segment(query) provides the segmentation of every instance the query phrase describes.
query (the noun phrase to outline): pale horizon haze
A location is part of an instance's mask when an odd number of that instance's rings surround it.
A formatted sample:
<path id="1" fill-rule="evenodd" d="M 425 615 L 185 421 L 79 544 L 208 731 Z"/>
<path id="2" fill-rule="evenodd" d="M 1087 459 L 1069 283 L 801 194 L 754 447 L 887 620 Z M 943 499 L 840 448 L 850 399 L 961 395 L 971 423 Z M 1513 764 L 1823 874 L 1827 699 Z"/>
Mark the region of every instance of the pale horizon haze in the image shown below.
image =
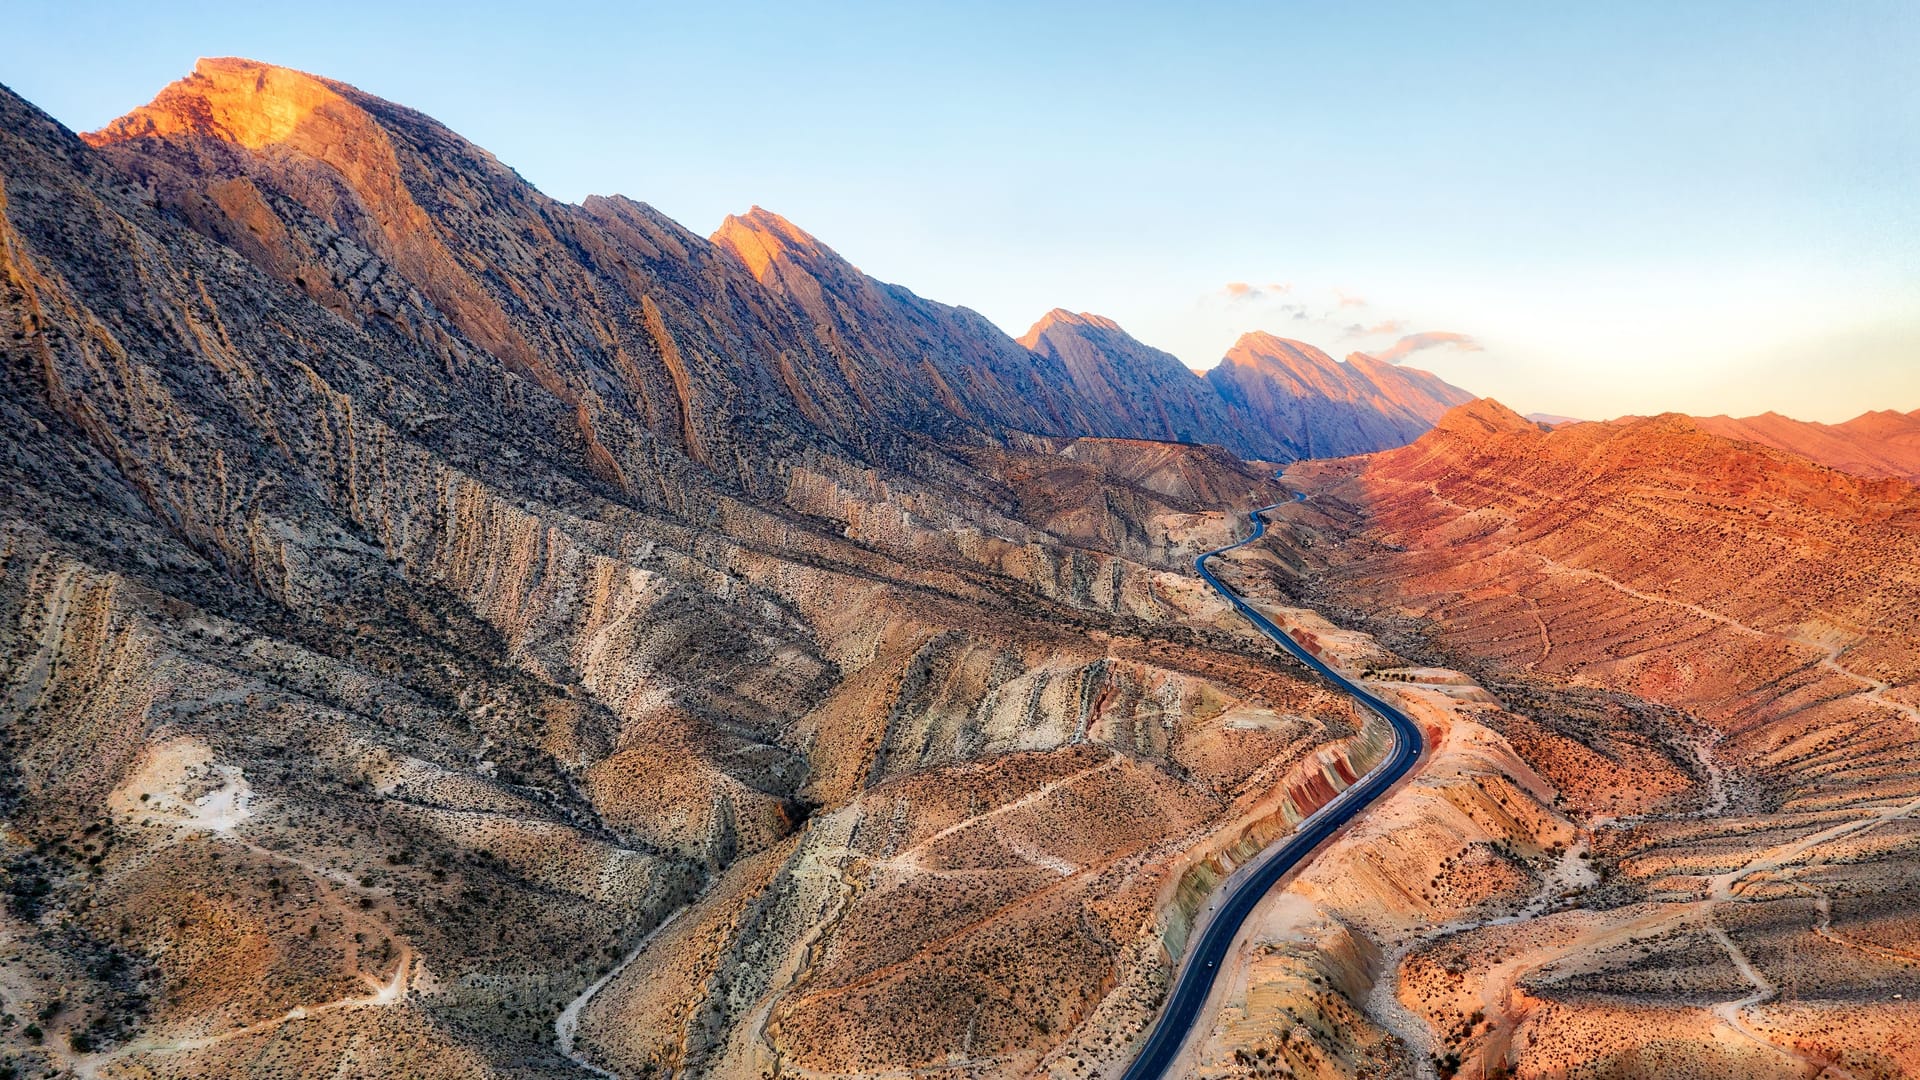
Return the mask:
<path id="1" fill-rule="evenodd" d="M 1009 5 L 640 5 L 373 4 L 344 2 L 291 9 L 232 3 L 23 3 L 10 13 L 0 80 L 75 130 L 92 130 L 145 101 L 204 56 L 239 55 L 335 78 L 435 117 L 561 200 L 615 192 L 651 203 L 702 235 L 756 203 L 784 215 L 874 276 L 983 313 L 1016 337 L 1052 307 L 1108 315 L 1139 339 L 1206 369 L 1247 330 L 1303 339 L 1338 357 L 1357 350 L 1396 358 L 1521 410 L 1598 419 L 1632 413 L 1778 413 L 1833 423 L 1872 409 L 1920 410 L 1920 4 L 1522 5 Z"/>

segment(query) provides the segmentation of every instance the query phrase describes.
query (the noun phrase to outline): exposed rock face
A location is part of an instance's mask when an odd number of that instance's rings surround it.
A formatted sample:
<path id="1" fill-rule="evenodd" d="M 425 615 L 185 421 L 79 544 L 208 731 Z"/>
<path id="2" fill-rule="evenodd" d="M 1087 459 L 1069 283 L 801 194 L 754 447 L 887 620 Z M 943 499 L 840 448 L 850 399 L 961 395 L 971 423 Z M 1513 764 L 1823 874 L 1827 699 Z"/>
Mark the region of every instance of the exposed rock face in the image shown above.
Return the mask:
<path id="1" fill-rule="evenodd" d="M 872 284 L 787 232 L 772 251 L 711 244 L 625 199 L 561 206 L 431 120 L 334 82 L 241 61 L 212 62 L 86 143 L 0 91 L 0 868 L 0 997 L 39 1029 L 0 1028 L 8 1063 L 115 1077 L 337 1072 L 401 1076 L 636 1074 L 661 1065 L 690 1075 L 935 1068 L 991 1075 L 1102 1069 L 1126 1056 L 1168 975 L 1167 937 L 1187 851 L 1269 820 L 1272 784 L 1357 723 L 1348 704 L 1296 675 L 1187 572 L 1194 555 L 1229 539 L 1236 509 L 1280 497 L 1270 478 L 1214 448 L 1100 437 L 1050 363 L 960 313 Z"/>
<path id="2" fill-rule="evenodd" d="M 487 154 L 424 116 L 328 80 L 242 60 L 207 60 L 147 105 L 88 139 L 188 223 L 377 337 L 396 339 L 459 382 L 492 379 L 482 368 L 502 365 L 538 386 L 561 409 L 565 435 L 602 481 L 630 489 L 691 460 L 750 490 L 766 490 L 763 474 L 745 462 L 816 441 L 823 427 L 852 442 L 863 437 L 856 394 L 826 361 L 807 322 L 771 299 L 735 261 L 641 204 L 597 198 L 578 208 L 548 200 Z M 771 361 L 747 366 L 734 358 L 744 348 Z"/>
<path id="3" fill-rule="evenodd" d="M 1102 415 L 1122 417 L 1138 432 L 1152 438 L 1215 442 L 1249 458 L 1285 462 L 1307 457 L 1343 456 L 1401 446 L 1425 432 L 1448 409 L 1475 397 L 1424 371 L 1387 364 L 1357 352 L 1341 363 L 1309 345 L 1260 333 L 1245 334 L 1221 364 L 1201 374 L 1187 369 L 1174 357 L 1139 343 L 1109 319 L 1055 310 L 1033 326 L 1020 342 L 1041 354 L 1061 360 L 1077 390 Z"/>
<path id="4" fill-rule="evenodd" d="M 1920 409 L 1910 413 L 1882 410 L 1869 412 L 1838 425 L 1801 421 L 1773 413 L 1743 418 L 1720 416 L 1696 418 L 1695 423 L 1703 430 L 1734 439 L 1782 449 L 1844 471 L 1870 477 L 1897 477 L 1920 484 Z"/>
<path id="5" fill-rule="evenodd" d="M 1359 352 L 1340 363 L 1313 346 L 1263 333 L 1244 334 L 1221 364 L 1206 373 L 1206 380 L 1229 407 L 1259 427 L 1283 454 L 1267 455 L 1280 460 L 1359 454 L 1403 445 L 1427 430 L 1449 409 L 1475 398 L 1427 372 L 1381 362 Z"/>
<path id="6" fill-rule="evenodd" d="M 711 239 L 734 256 L 769 290 L 793 303 L 813 321 L 818 339 L 852 384 L 863 390 L 870 415 L 948 435 L 956 424 L 992 430 L 1014 429 L 1043 434 L 1133 435 L 1125 417 L 1107 417 L 1076 394 L 1060 362 L 1027 351 L 975 312 L 925 300 L 904 288 L 871 279 L 808 234 L 776 214 L 756 207 L 744 216 L 729 216 Z"/>
<path id="7" fill-rule="evenodd" d="M 1289 460 L 1288 445 L 1270 437 L 1267 427 L 1230 412 L 1211 386 L 1171 355 L 1151 348 L 1134 339 L 1110 319 L 1056 309 L 1037 322 L 1019 341 L 1023 346 L 1062 364 L 1075 389 L 1099 414 L 1124 422 L 1126 429 L 1152 438 L 1219 444 L 1250 458 Z"/>
<path id="8" fill-rule="evenodd" d="M 688 459 L 759 491 L 745 460 L 814 440 L 819 433 L 884 455 L 899 429 L 965 442 L 1012 431 L 1218 442 L 1246 456 L 1281 460 L 1398 446 L 1439 414 L 1426 399 L 1467 397 L 1430 376 L 1357 357 L 1339 365 L 1323 356 L 1247 377 L 1203 382 L 1169 356 L 1138 344 L 1108 320 L 1056 313 L 1016 343 L 978 315 L 870 278 L 789 221 L 760 208 L 727 220 L 708 243 L 640 203 L 597 196 L 576 207 L 547 199 L 488 154 L 426 117 L 330 80 L 241 59 L 209 59 L 146 105 L 87 137 L 173 213 L 337 313 L 423 344 L 453 370 L 475 359 L 458 352 L 468 342 L 569 406 L 571 434 L 601 479 L 622 486 L 663 468 L 661 454 Z"/>

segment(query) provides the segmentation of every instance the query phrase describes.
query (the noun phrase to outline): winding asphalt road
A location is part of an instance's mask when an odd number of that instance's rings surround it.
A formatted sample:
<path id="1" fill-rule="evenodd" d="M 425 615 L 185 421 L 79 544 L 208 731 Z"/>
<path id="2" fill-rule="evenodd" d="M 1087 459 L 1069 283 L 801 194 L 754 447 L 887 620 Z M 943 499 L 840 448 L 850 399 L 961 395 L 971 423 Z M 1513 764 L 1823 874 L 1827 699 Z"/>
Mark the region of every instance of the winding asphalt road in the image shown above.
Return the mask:
<path id="1" fill-rule="evenodd" d="M 1140 1054 L 1123 1075 L 1123 1080 L 1157 1080 L 1166 1074 L 1197 1021 L 1217 975 L 1243 923 L 1269 889 L 1343 825 L 1358 815 L 1410 770 L 1421 753 L 1422 736 L 1418 727 L 1404 714 L 1333 670 L 1227 587 L 1206 568 L 1207 560 L 1261 539 L 1267 526 L 1262 514 L 1283 504 L 1277 503 L 1250 512 L 1254 533 L 1243 541 L 1204 553 L 1194 562 L 1199 575 L 1260 630 L 1304 664 L 1386 721 L 1393 731 L 1394 747 L 1386 758 L 1326 806 L 1306 819 L 1290 837 L 1264 851 L 1238 881 L 1230 879 L 1212 915 L 1191 945 L 1172 992 Z"/>

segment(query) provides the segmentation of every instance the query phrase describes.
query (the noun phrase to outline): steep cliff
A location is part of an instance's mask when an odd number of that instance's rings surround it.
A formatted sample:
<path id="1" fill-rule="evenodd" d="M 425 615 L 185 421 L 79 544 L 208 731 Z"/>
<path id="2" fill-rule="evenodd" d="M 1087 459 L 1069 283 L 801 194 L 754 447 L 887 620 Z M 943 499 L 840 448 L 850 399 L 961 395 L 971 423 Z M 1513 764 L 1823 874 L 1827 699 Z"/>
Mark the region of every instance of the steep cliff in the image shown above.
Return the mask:
<path id="1" fill-rule="evenodd" d="M 1133 434 L 1124 417 L 1108 416 L 1077 395 L 1060 362 L 1025 350 L 978 313 L 926 300 L 906 289 L 869 278 L 822 243 L 778 215 L 756 207 L 744 215 L 729 216 L 712 238 L 768 289 L 807 313 L 823 346 L 866 396 L 870 411 L 879 417 L 948 437 L 961 425 L 993 431 L 1018 430 L 1041 434 Z"/>
<path id="2" fill-rule="evenodd" d="M 1172 355 L 1151 348 L 1131 337 L 1116 323 L 1100 316 L 1054 310 L 1035 323 L 1019 341 L 1024 347 L 1060 362 L 1077 393 L 1096 411 L 1141 437 L 1218 444 L 1250 458 L 1287 459 L 1286 448 L 1267 437 L 1267 429 L 1229 411 L 1211 387 Z"/>
<path id="3" fill-rule="evenodd" d="M 1403 445 L 1428 430 L 1446 411 L 1475 397 L 1424 371 L 1383 363 L 1358 352 L 1341 363 L 1311 345 L 1258 332 L 1244 335 L 1205 379 L 1229 407 L 1258 427 L 1286 453 L 1270 455 L 1283 460 L 1364 453 Z"/>

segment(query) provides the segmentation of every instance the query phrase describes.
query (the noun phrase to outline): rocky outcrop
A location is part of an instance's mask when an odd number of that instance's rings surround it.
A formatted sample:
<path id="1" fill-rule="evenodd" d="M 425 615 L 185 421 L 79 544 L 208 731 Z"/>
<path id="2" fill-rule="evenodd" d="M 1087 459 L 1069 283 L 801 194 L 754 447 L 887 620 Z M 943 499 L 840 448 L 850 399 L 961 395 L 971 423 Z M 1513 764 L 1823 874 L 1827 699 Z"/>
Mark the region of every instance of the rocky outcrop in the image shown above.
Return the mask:
<path id="1" fill-rule="evenodd" d="M 1357 352 L 1341 363 L 1311 345 L 1262 333 L 1244 334 L 1220 364 L 1207 372 L 1206 379 L 1226 405 L 1261 428 L 1281 453 L 1267 455 L 1278 460 L 1342 456 L 1402 446 L 1426 431 L 1449 409 L 1475 397 L 1426 372 L 1386 363 Z"/>
<path id="2" fill-rule="evenodd" d="M 771 295 L 729 256 L 641 204 L 597 197 L 578 207 L 549 200 L 485 152 L 424 116 L 332 81 L 245 60 L 207 60 L 148 105 L 87 138 L 167 209 L 277 278 L 436 370 L 433 383 L 490 395 L 503 370 L 532 386 L 580 463 L 600 481 L 645 497 L 674 498 L 674 476 L 692 464 L 750 493 L 777 489 L 764 464 L 824 437 L 859 444 L 893 431 L 867 423 L 861 403 L 803 316 Z M 488 407 L 493 414 L 522 407 L 520 392 Z"/>
<path id="3" fill-rule="evenodd" d="M 1215 443 L 1249 458 L 1274 458 L 1285 449 L 1266 438 L 1264 426 L 1245 424 L 1246 418 L 1232 414 L 1211 387 L 1172 355 L 1151 348 L 1131 337 L 1115 322 L 1100 316 L 1056 309 L 1039 319 L 1019 341 L 1024 347 L 1061 363 L 1076 392 L 1101 416 L 1111 418 L 1125 434 L 1173 441 Z"/>
<path id="4" fill-rule="evenodd" d="M 1259 333 L 1244 335 L 1221 364 L 1203 373 L 1193 373 L 1172 356 L 1141 344 L 1108 318 L 1056 310 L 1042 318 L 1021 340 L 1023 345 L 1063 363 L 1077 391 L 1103 415 L 1124 417 L 1136 432 L 1150 438 L 1217 443 L 1247 458 L 1286 462 L 1308 457 L 1344 456 L 1400 446 L 1424 433 L 1448 409 L 1474 398 L 1425 371 L 1383 363 L 1358 352 L 1340 363 L 1310 345 Z"/>

